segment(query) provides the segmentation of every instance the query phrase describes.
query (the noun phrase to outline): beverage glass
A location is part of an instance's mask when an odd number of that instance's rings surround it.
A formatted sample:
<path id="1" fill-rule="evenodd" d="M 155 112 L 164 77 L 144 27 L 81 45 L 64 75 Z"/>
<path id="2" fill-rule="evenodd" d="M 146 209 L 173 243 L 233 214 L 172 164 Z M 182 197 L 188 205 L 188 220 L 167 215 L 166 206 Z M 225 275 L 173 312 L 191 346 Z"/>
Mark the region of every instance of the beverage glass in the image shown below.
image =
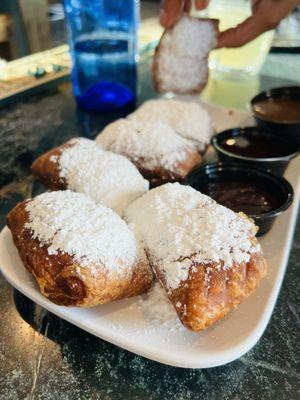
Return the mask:
<path id="1" fill-rule="evenodd" d="M 137 32 L 139 20 L 139 0 L 64 0 L 64 7 L 68 30 L 70 50 L 72 59 L 72 78 L 74 95 L 79 106 L 88 111 L 103 111 L 120 109 L 134 104 L 136 96 L 137 82 L 136 62 L 137 58 Z"/>

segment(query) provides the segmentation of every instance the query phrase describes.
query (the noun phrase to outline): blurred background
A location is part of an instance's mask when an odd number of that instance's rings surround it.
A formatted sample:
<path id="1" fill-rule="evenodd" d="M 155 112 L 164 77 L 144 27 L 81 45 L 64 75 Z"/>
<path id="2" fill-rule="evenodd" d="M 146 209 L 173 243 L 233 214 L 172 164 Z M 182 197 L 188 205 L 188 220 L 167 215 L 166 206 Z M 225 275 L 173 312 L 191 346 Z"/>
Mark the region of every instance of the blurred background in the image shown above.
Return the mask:
<path id="1" fill-rule="evenodd" d="M 62 5 L 63 0 L 1 0 L 0 5 L 0 58 L 8 61 L 55 47 L 67 42 L 64 20 L 63 6 Z M 275 37 L 272 37 L 272 46 L 274 49 L 279 48 L 287 48 L 293 51 L 299 51 L 300 47 L 300 10 L 295 10 L 292 14 L 281 23 L 277 30 Z M 236 23 L 248 13 L 244 5 L 248 1 L 235 0 L 215 0 L 211 2 L 210 16 L 225 18 L 222 22 L 221 29 Z M 158 16 L 159 0 L 145 1 L 141 0 L 141 16 L 143 20 Z"/>

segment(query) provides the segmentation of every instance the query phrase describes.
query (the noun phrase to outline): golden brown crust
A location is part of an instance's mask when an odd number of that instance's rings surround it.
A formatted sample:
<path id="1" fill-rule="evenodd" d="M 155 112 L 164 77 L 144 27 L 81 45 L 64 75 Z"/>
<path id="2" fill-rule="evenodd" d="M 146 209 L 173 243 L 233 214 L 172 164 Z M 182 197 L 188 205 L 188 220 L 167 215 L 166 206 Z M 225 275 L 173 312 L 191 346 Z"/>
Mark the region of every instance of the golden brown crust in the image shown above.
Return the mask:
<path id="1" fill-rule="evenodd" d="M 65 179 L 60 177 L 59 162 L 54 162 L 50 160 L 54 158 L 59 161 L 60 156 L 64 149 L 71 147 L 76 143 L 72 144 L 68 142 L 62 145 L 51 150 L 45 153 L 36 159 L 31 166 L 31 171 L 34 176 L 41 181 L 44 185 L 48 187 L 52 190 L 64 190 L 68 188 L 67 183 Z"/>
<path id="2" fill-rule="evenodd" d="M 267 263 L 264 257 L 261 253 L 250 254 L 250 259 L 248 263 L 235 264 L 230 268 L 226 269 L 220 268 L 216 268 L 216 264 L 210 263 L 195 264 L 191 267 L 188 279 L 180 284 L 179 288 L 175 289 L 167 294 L 174 307 L 183 325 L 193 331 L 200 331 L 210 326 L 222 318 L 235 308 L 246 298 L 254 292 L 267 271 Z M 166 283 L 163 275 L 159 269 L 154 267 L 157 277 L 166 289 Z"/>
<path id="3" fill-rule="evenodd" d="M 137 159 L 133 157 L 129 154 L 124 152 L 120 153 L 131 161 L 136 167 L 145 179 L 149 180 L 152 188 L 168 182 L 182 181 L 192 169 L 201 164 L 203 158 L 197 150 L 192 149 L 187 151 L 185 160 L 175 165 L 172 170 L 159 166 L 150 169 L 150 168 L 145 167 L 145 160 L 141 157 Z M 59 164 L 59 158 L 64 150 L 75 145 L 67 141 L 66 143 L 45 153 L 35 160 L 31 166 L 31 171 L 35 178 L 39 179 L 47 187 L 52 190 L 64 190 L 68 189 L 68 184 L 64 178 L 60 177 Z M 50 161 L 55 158 L 56 162 Z"/>
<path id="4" fill-rule="evenodd" d="M 173 28 L 172 26 L 171 28 L 165 29 L 155 50 L 151 69 L 153 78 L 154 88 L 158 93 L 163 93 L 167 91 L 163 87 L 162 81 L 159 77 L 158 60 L 160 56 L 160 52 L 162 47 L 162 43 L 164 36 L 167 32 L 172 32 Z M 206 85 L 208 80 L 209 75 L 208 60 L 208 56 L 202 61 L 207 65 L 205 78 L 201 83 L 192 89 L 187 91 L 173 88 L 168 90 L 174 93 L 179 94 L 197 94 L 202 92 Z M 211 22 L 217 35 L 219 31 L 219 20 L 210 18 L 202 18 L 198 21 L 207 21 Z M 190 19 L 199 19 L 194 17 L 187 17 Z"/>
<path id="5" fill-rule="evenodd" d="M 185 160 L 173 166 L 172 170 L 159 166 L 150 169 L 150 168 L 145 167 L 145 161 L 142 157 L 138 158 L 131 158 L 130 154 L 121 153 L 125 156 L 130 159 L 131 162 L 135 164 L 136 167 L 143 176 L 143 177 L 149 181 L 152 188 L 163 184 L 169 182 L 183 181 L 190 171 L 197 166 L 201 164 L 202 160 L 202 156 L 200 154 L 197 150 L 191 150 L 187 151 Z"/>
<path id="6" fill-rule="evenodd" d="M 27 270 L 33 275 L 39 286 L 42 294 L 57 305 L 89 307 L 115 300 L 134 296 L 148 291 L 152 284 L 152 272 L 148 264 L 147 260 L 138 260 L 133 270 L 123 277 L 108 275 L 103 265 L 94 265 L 92 269 L 74 261 L 73 257 L 67 254 L 60 253 L 52 255 L 48 255 L 47 246 L 41 244 L 39 240 L 32 238 L 32 233 L 24 226 L 28 220 L 28 214 L 25 208 L 27 201 L 24 201 L 16 206 L 7 216 L 7 223 L 20 256 Z"/>

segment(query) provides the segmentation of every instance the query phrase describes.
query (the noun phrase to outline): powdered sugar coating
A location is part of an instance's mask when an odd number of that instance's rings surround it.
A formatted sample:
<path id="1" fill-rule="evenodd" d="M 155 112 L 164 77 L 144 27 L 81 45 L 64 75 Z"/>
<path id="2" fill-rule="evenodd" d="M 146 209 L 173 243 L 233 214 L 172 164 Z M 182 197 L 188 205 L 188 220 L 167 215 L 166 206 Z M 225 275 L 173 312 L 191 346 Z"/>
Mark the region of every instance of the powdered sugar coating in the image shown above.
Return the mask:
<path id="1" fill-rule="evenodd" d="M 203 152 L 209 143 L 213 134 L 213 127 L 211 118 L 209 114 L 199 103 L 182 101 L 173 99 L 155 99 L 144 102 L 134 113 L 129 115 L 128 119 L 139 122 L 141 124 L 155 123 L 158 121 L 168 124 L 175 132 L 184 138 L 192 140 L 199 151 Z"/>
<path id="2" fill-rule="evenodd" d="M 69 254 L 82 265 L 93 268 L 103 266 L 109 273 L 125 275 L 137 260 L 138 246 L 133 233 L 126 224 L 118 215 L 108 208 L 97 204 L 82 193 L 75 193 L 67 190 L 44 193 L 28 201 L 26 208 L 28 215 L 28 221 L 24 227 L 31 230 L 33 238 L 38 238 L 42 245 L 47 245 L 49 256 L 60 252 Z"/>
<path id="3" fill-rule="evenodd" d="M 185 161 L 191 151 L 195 151 L 195 144 L 192 142 L 179 136 L 169 125 L 160 121 L 154 122 L 140 122 L 136 120 L 121 119 L 112 123 L 106 127 L 96 140 L 103 148 L 127 156 L 134 162 L 142 162 L 143 168 L 150 169 L 161 167 L 173 172 L 178 172 L 178 164 Z"/>
<path id="4" fill-rule="evenodd" d="M 165 291 L 162 287 L 159 282 L 155 282 L 150 291 L 146 295 L 140 296 L 138 303 L 138 307 L 144 312 L 146 318 L 153 323 L 157 323 L 162 324 L 172 322 L 179 328 L 183 328 L 179 321 L 175 310 L 168 298 Z"/>
<path id="5" fill-rule="evenodd" d="M 137 234 L 141 236 L 147 252 L 163 274 L 166 280 L 167 287 L 171 290 L 175 289 L 188 278 L 190 269 L 196 263 L 216 263 L 216 268 L 231 268 L 234 263 L 248 262 L 252 253 L 261 252 L 259 245 L 252 240 L 255 233 L 255 225 L 244 216 L 236 213 L 218 204 L 208 196 L 202 194 L 190 187 L 181 185 L 177 183 L 169 183 L 152 190 L 129 206 L 125 216 L 126 220 L 132 224 Z"/>
<path id="6" fill-rule="evenodd" d="M 156 79 L 158 79 L 161 91 L 174 91 L 180 93 L 192 91 L 204 84 L 207 80 L 208 67 L 207 62 L 208 52 L 215 47 L 216 41 L 216 32 L 214 22 L 192 18 L 184 15 L 174 26 L 172 29 L 167 29 L 164 34 L 159 44 L 159 50 L 154 59 L 155 64 L 156 62 L 157 74 Z"/>
<path id="7" fill-rule="evenodd" d="M 76 138 L 69 141 L 70 147 L 64 148 L 57 161 L 59 165 L 60 177 L 65 179 L 69 189 L 88 195 L 97 203 L 102 204 L 111 208 L 121 215 L 126 207 L 134 200 L 139 197 L 147 191 L 149 187 L 148 181 L 144 179 L 133 164 L 125 157 L 109 152 L 104 151 L 95 141 L 83 138 Z"/>

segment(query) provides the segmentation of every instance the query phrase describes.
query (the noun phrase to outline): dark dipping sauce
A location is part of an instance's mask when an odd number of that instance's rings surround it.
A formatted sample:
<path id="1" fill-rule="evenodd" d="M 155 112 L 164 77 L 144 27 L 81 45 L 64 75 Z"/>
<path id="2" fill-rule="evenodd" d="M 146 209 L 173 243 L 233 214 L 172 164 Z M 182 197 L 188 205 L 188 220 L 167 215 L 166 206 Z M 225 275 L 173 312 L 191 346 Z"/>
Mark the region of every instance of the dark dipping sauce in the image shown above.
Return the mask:
<path id="1" fill-rule="evenodd" d="M 281 123 L 300 123 L 300 99 L 287 98 L 283 97 L 277 97 L 268 99 L 256 102 L 253 105 L 253 110 L 258 117 L 272 122 Z"/>
<path id="2" fill-rule="evenodd" d="M 283 157 L 292 154 L 296 151 L 291 144 L 287 141 L 282 140 L 257 132 L 252 132 L 250 133 L 244 133 L 239 136 L 232 137 L 232 138 L 225 139 L 219 144 L 223 149 L 229 152 L 234 154 L 252 158 L 270 158 Z"/>
<path id="3" fill-rule="evenodd" d="M 277 209 L 280 205 L 278 198 L 271 193 L 265 190 L 264 187 L 252 182 L 236 181 L 219 181 L 217 182 L 213 182 L 207 183 L 199 188 L 201 192 L 211 197 L 222 205 L 227 207 L 236 212 L 240 212 L 241 211 L 248 215 L 260 215 Z"/>

